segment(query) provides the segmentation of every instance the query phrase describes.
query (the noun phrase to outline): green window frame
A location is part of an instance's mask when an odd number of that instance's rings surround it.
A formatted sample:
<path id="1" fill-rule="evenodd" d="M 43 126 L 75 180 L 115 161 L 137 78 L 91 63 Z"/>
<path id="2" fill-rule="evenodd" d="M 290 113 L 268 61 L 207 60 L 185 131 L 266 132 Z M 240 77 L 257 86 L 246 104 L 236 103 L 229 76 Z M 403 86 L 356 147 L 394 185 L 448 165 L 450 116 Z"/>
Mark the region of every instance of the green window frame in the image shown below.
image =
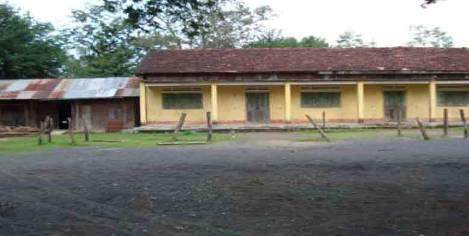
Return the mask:
<path id="1" fill-rule="evenodd" d="M 439 91 L 438 94 L 438 106 L 454 107 L 461 106 L 469 106 L 469 91 Z"/>
<path id="2" fill-rule="evenodd" d="M 163 93 L 162 95 L 162 99 L 163 109 L 169 110 L 180 109 L 201 109 L 203 108 L 203 104 L 202 100 L 203 98 L 201 93 Z"/>
<path id="3" fill-rule="evenodd" d="M 340 107 L 341 105 L 341 92 L 301 92 L 301 107 L 304 108 L 333 108 Z"/>

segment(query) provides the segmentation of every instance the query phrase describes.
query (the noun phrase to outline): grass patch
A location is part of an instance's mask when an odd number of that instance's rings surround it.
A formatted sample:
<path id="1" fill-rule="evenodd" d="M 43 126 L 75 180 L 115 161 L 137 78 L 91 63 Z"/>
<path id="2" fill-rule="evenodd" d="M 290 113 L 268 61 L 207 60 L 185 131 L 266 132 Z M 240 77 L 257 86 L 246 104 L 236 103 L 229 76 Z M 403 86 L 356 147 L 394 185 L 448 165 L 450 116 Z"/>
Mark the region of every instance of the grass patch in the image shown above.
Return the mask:
<path id="1" fill-rule="evenodd" d="M 168 142 L 172 141 L 172 134 L 162 134 L 142 133 L 138 134 L 116 133 L 97 133 L 93 134 L 90 134 L 90 142 L 85 142 L 83 134 L 75 134 L 76 145 L 72 145 L 68 135 L 61 135 L 53 136 L 52 143 L 48 143 L 38 146 L 38 136 L 28 137 L 23 137 L 11 138 L 0 140 L 0 154 L 16 153 L 42 151 L 60 148 L 85 147 L 98 147 L 121 148 L 145 148 L 156 147 L 158 142 Z M 182 132 L 177 135 L 179 141 L 206 141 L 207 133 L 187 132 Z M 213 142 L 218 142 L 230 139 L 229 134 L 219 134 L 217 133 L 213 135 Z"/>
<path id="2" fill-rule="evenodd" d="M 414 128 L 410 129 L 403 129 L 401 137 L 397 137 L 397 129 L 377 129 L 371 128 L 369 129 L 330 129 L 326 130 L 326 132 L 331 141 L 356 140 L 369 140 L 379 138 L 400 138 L 422 139 L 419 129 Z M 311 135 L 311 137 L 298 139 L 294 141 L 305 142 L 322 142 L 324 141 L 320 136 L 318 131 L 314 130 L 297 131 L 296 133 Z M 442 136 L 443 134 L 443 128 L 427 128 L 428 133 L 433 140 L 439 140 L 446 138 Z M 449 138 L 453 138 L 455 136 L 462 136 L 463 132 L 463 128 L 458 127 L 454 127 L 449 129 Z"/>

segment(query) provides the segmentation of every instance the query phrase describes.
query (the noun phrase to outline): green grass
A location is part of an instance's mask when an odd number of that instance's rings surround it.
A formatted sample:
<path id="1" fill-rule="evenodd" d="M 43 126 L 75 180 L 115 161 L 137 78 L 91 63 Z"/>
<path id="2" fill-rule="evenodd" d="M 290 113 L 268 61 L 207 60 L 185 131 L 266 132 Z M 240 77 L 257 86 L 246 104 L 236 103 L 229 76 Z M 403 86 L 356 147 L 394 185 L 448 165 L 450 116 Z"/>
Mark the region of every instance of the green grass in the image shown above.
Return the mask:
<path id="1" fill-rule="evenodd" d="M 62 135 L 52 136 L 52 143 L 46 143 L 42 145 L 38 145 L 38 136 L 28 137 L 23 137 L 11 138 L 0 140 L 0 154 L 17 153 L 43 151 L 60 148 L 85 147 L 133 148 L 145 148 L 156 147 L 158 142 L 172 142 L 172 134 L 154 134 L 148 133 L 136 134 L 114 133 L 97 133 L 95 134 L 90 134 L 90 142 L 85 142 L 83 134 L 75 134 L 76 144 L 72 145 L 68 135 Z M 206 141 L 207 133 L 183 132 L 177 135 L 179 141 Z M 219 134 L 217 133 L 213 135 L 213 142 L 218 142 L 227 140 L 231 137 L 227 134 Z"/>
<path id="2" fill-rule="evenodd" d="M 401 137 L 397 136 L 397 129 L 384 129 L 332 129 L 326 130 L 326 132 L 331 141 L 356 140 L 369 140 L 378 138 L 404 138 L 421 139 L 421 132 L 417 129 L 403 129 Z M 322 142 L 321 137 L 317 131 L 313 130 L 306 131 L 299 131 L 296 133 L 306 134 L 310 134 L 312 137 L 299 139 L 295 141 L 308 142 Z M 443 128 L 428 128 L 427 132 L 431 137 L 433 139 L 444 139 L 443 134 Z M 455 127 L 449 129 L 449 137 L 456 135 L 461 137 L 463 133 L 463 128 Z"/>

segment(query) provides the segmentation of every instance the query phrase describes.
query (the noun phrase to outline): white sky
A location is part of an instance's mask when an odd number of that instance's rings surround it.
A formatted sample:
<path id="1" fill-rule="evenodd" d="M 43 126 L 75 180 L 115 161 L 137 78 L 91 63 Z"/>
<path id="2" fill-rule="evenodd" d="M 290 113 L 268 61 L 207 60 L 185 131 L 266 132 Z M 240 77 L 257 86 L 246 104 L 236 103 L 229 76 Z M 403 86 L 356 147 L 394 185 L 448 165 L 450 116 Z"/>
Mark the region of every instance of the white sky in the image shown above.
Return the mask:
<path id="1" fill-rule="evenodd" d="M 375 41 L 378 46 L 395 46 L 404 45 L 410 40 L 411 36 L 409 29 L 411 25 L 439 26 L 453 36 L 456 46 L 463 47 L 469 47 L 469 28 L 467 24 L 469 5 L 469 0 L 447 0 L 424 9 L 420 7 L 420 0 L 242 0 L 253 7 L 265 4 L 271 6 L 277 15 L 275 19 L 269 22 L 269 26 L 282 30 L 283 34 L 287 36 L 301 37 L 309 35 L 321 36 L 327 39 L 330 43 L 334 43 L 340 33 L 347 31 L 352 31 L 362 34 L 365 41 Z M 98 0 L 0 0 L 0 2 L 7 2 L 25 11 L 29 11 L 32 16 L 39 20 L 52 22 L 56 27 L 66 26 L 70 21 L 70 13 L 72 9 L 79 9 Z"/>

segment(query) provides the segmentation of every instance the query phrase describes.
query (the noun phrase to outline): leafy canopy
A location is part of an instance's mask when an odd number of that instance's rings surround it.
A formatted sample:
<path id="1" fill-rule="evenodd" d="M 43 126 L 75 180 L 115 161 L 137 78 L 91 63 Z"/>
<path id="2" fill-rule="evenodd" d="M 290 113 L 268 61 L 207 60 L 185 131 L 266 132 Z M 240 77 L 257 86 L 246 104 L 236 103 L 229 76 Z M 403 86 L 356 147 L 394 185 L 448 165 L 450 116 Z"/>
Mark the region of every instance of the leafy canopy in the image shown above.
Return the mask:
<path id="1" fill-rule="evenodd" d="M 65 52 L 62 48 L 62 42 L 58 37 L 53 35 L 54 29 L 51 24 L 46 24 L 35 22 L 29 15 L 23 16 L 7 4 L 0 4 L 0 78 L 38 78 L 55 77 L 60 75 L 63 62 L 65 59 Z"/>
<path id="2" fill-rule="evenodd" d="M 258 40 L 247 45 L 245 47 L 254 48 L 326 48 L 331 46 L 324 39 L 319 37 L 311 36 L 305 37 L 299 40 L 293 37 L 286 37 L 282 36 L 279 32 L 274 31 L 270 31 L 265 34 L 261 36 Z"/>
<path id="3" fill-rule="evenodd" d="M 126 22 L 134 28 L 150 32 L 160 29 L 164 29 L 168 23 L 178 25 L 183 33 L 190 36 L 198 35 L 201 29 L 207 26 L 206 22 L 208 13 L 209 13 L 218 5 L 218 0 L 103 0 L 105 9 L 112 14 L 124 15 Z"/>
<path id="4" fill-rule="evenodd" d="M 448 48 L 453 46 L 453 38 L 443 31 L 438 27 L 431 28 L 421 25 L 416 26 L 412 26 L 411 29 L 414 34 L 413 38 L 408 44 L 409 46 L 414 47 L 431 47 L 444 48 Z"/>
<path id="5" fill-rule="evenodd" d="M 67 37 L 69 42 L 70 50 L 73 50 L 77 57 L 70 57 L 66 64 L 66 75 L 70 77 L 95 77 L 118 76 L 125 76 L 132 75 L 139 56 L 139 51 L 132 42 L 135 39 L 134 30 L 129 24 L 125 22 L 123 17 L 117 17 L 108 13 L 102 5 L 96 5 L 82 11 L 73 11 L 74 25 L 64 33 Z"/>
<path id="6" fill-rule="evenodd" d="M 93 6 L 81 11 L 74 11 L 73 16 L 75 24 L 65 32 L 69 40 L 70 50 L 74 51 L 75 57 L 71 57 L 66 64 L 66 74 L 70 77 L 126 76 L 133 74 L 137 64 L 146 53 L 152 49 L 185 48 L 232 48 L 241 47 L 255 39 L 265 28 L 262 23 L 271 17 L 272 10 L 268 7 L 250 8 L 238 0 L 161 1 L 146 1 L 104 0 L 102 4 Z M 186 11 L 192 12 L 189 17 Z M 159 2 L 163 5 L 154 5 Z"/>

